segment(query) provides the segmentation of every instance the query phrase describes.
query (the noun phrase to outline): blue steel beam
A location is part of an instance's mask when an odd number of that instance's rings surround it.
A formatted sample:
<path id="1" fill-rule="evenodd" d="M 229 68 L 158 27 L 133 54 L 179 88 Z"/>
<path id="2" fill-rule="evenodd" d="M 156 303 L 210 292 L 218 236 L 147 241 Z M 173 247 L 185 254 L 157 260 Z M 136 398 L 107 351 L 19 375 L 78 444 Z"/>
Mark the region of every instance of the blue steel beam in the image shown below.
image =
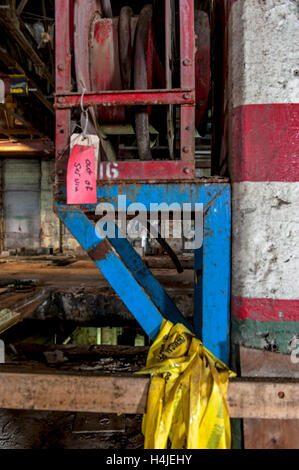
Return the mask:
<path id="1" fill-rule="evenodd" d="M 126 195 L 126 209 L 130 204 L 138 202 L 143 204 L 149 212 L 153 203 L 200 203 L 204 204 L 204 236 L 203 247 L 195 255 L 195 270 L 200 270 L 199 283 L 195 288 L 195 300 L 194 321 L 197 335 L 202 339 L 205 347 L 227 364 L 229 359 L 230 299 L 230 255 L 231 211 L 230 188 L 229 184 L 213 183 L 164 184 L 109 184 L 99 186 L 97 190 L 98 202 L 109 202 L 117 210 L 118 196 Z M 119 244 L 119 240 L 115 239 L 110 245 L 113 252 L 118 254 L 118 263 L 114 256 L 109 268 L 106 262 L 98 263 L 98 267 L 108 279 L 111 284 L 146 332 L 152 337 L 158 331 L 162 316 L 166 318 L 169 313 L 174 315 L 172 321 L 180 321 L 177 316 L 178 312 L 163 294 L 163 290 L 157 281 L 149 281 L 153 289 L 146 288 L 146 293 L 151 309 L 139 308 L 143 301 L 136 298 L 124 300 L 125 293 L 117 283 L 119 260 L 123 265 L 126 273 L 139 287 L 143 293 L 145 279 L 142 261 L 129 243 L 131 250 L 126 243 Z M 57 203 L 57 209 L 60 216 L 81 244 L 87 251 L 98 245 L 100 239 L 92 240 L 95 233 L 93 224 L 87 225 L 85 221 L 80 228 L 77 222 L 70 222 L 74 210 L 71 206 L 67 206 Z M 81 206 L 80 219 L 83 215 L 83 211 L 95 211 L 96 205 Z M 120 259 L 126 259 L 124 264 Z M 153 319 L 148 319 L 151 314 Z"/>
<path id="2" fill-rule="evenodd" d="M 127 239 L 119 237 L 119 228 L 115 225 L 117 237 L 113 238 L 101 238 L 93 222 L 89 220 L 82 210 L 59 207 L 58 215 L 93 260 L 98 268 L 148 335 L 154 340 L 159 330 L 164 317 L 175 323 L 182 323 L 191 328 L 170 298 L 130 244 Z"/>
<path id="3" fill-rule="evenodd" d="M 230 340 L 230 271 L 231 261 L 230 257 L 231 243 L 231 205 L 230 188 L 228 185 L 219 191 L 205 208 L 204 215 L 204 231 L 202 265 L 202 312 L 198 312 L 202 317 L 202 337 L 205 347 L 221 360 L 227 364 L 229 363 Z M 195 310 L 195 318 L 197 313 Z"/>

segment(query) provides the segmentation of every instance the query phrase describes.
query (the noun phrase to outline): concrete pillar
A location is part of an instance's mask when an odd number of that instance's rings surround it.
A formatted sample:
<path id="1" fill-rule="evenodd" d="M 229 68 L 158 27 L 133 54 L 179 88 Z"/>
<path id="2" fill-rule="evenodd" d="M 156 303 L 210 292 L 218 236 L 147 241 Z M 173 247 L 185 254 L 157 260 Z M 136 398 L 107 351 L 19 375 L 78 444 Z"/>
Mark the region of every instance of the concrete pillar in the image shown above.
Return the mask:
<path id="1" fill-rule="evenodd" d="M 60 249 L 60 243 L 59 220 L 53 210 L 53 184 L 51 176 L 54 169 L 54 161 L 42 159 L 41 162 L 41 189 L 40 202 L 41 224 L 41 248 L 53 248 L 54 251 Z"/>
<path id="2" fill-rule="evenodd" d="M 299 81 L 298 58 L 299 31 L 298 4 L 292 0 L 226 0 L 225 59 L 224 81 L 225 87 L 223 114 L 226 119 L 222 147 L 222 158 L 227 157 L 233 192 L 232 290 L 232 339 L 234 343 L 256 348 L 274 350 L 286 353 L 290 352 L 290 345 L 299 333 L 299 209 L 299 164 Z"/>
<path id="3" fill-rule="evenodd" d="M 69 231 L 62 225 L 60 235 L 60 222 L 53 210 L 53 185 L 52 176 L 54 169 L 54 160 L 41 159 L 41 197 L 40 201 L 41 215 L 41 248 L 51 248 L 55 251 L 62 249 L 64 253 L 72 252 L 82 253 L 81 247 Z"/>

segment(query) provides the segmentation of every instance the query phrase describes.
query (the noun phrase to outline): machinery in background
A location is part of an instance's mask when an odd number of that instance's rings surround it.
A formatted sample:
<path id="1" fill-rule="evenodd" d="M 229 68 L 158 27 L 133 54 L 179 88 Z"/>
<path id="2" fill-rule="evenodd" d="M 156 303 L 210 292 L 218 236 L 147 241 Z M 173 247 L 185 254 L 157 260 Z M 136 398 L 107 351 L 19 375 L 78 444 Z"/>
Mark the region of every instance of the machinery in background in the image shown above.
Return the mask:
<path id="1" fill-rule="evenodd" d="M 148 221 L 151 203 L 182 204 L 203 205 L 204 223 L 203 246 L 194 250 L 194 319 L 192 328 L 208 349 L 223 361 L 228 362 L 229 350 L 230 246 L 230 185 L 218 177 L 201 180 L 196 177 L 195 158 L 195 142 L 199 129 L 203 134 L 207 120 L 210 84 L 210 46 L 209 19 L 206 13 L 194 7 L 193 0 L 166 0 L 162 2 L 128 2 L 124 7 L 122 2 L 108 0 L 68 1 L 56 0 L 56 154 L 55 207 L 58 215 L 80 244 L 151 339 L 155 339 L 164 318 L 187 324 L 180 311 L 144 263 L 115 221 L 110 226 L 117 235 L 103 237 L 96 233 L 96 203 L 106 202 L 118 209 L 118 196 L 125 196 L 124 211 L 132 204 L 140 202 L 146 209 Z M 92 204 L 83 199 L 67 203 L 68 170 L 74 135 L 82 137 L 86 150 L 91 145 L 95 150 L 96 195 Z M 176 263 L 171 247 L 162 239 L 165 249 Z M 100 145 L 93 144 L 95 138 Z"/>

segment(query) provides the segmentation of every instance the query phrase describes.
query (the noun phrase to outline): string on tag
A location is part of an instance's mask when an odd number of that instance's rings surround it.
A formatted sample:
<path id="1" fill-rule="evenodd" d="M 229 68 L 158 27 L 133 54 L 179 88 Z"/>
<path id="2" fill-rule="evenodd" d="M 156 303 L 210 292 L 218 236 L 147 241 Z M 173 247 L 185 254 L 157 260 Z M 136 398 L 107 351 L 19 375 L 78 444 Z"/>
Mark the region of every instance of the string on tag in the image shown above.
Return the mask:
<path id="1" fill-rule="evenodd" d="M 84 113 L 85 121 L 83 132 L 83 136 L 84 140 L 87 138 L 86 133 L 87 135 L 88 123 L 89 119 L 88 112 L 88 108 L 85 109 L 83 105 L 83 100 L 85 92 L 87 91 L 82 81 L 81 80 L 82 88 L 82 93 L 80 103 L 82 115 Z"/>

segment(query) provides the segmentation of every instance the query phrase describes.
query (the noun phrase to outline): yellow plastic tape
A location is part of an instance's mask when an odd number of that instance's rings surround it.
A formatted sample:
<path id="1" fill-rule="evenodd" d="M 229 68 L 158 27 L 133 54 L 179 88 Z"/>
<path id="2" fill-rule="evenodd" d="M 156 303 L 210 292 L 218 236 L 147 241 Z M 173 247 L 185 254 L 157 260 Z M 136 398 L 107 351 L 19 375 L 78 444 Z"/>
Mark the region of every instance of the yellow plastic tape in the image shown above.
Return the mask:
<path id="1" fill-rule="evenodd" d="M 231 435 L 230 422 L 226 400 L 229 377 L 237 375 L 204 347 L 199 339 L 181 324 L 174 325 L 164 319 L 158 336 L 149 351 L 146 367 L 136 374 L 150 374 L 152 377 L 147 400 L 147 411 L 143 419 L 143 432 L 145 439 L 144 449 L 176 449 L 229 449 L 231 445 Z"/>

